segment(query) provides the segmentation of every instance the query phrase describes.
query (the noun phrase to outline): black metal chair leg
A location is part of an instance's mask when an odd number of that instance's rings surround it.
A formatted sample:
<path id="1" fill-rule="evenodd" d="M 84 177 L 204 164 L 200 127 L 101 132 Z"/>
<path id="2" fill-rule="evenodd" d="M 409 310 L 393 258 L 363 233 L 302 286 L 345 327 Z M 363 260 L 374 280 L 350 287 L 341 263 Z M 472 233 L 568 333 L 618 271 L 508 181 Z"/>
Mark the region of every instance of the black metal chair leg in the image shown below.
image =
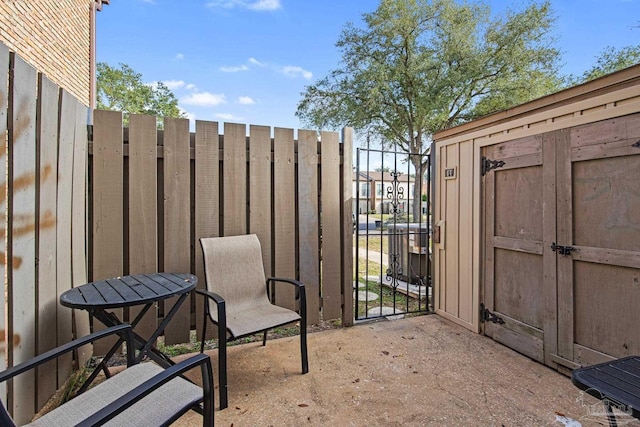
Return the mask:
<path id="1" fill-rule="evenodd" d="M 207 317 L 209 316 L 205 316 L 205 317 L 203 320 L 202 332 L 201 339 L 200 353 L 204 353 L 204 348 L 206 336 L 207 322 L 209 321 Z M 207 303 L 205 299 L 205 304 Z"/>
<path id="2" fill-rule="evenodd" d="M 263 341 L 262 345 L 265 346 L 266 346 L 267 335 L 267 331 L 264 331 L 263 336 Z"/>
<path id="3" fill-rule="evenodd" d="M 220 322 L 218 325 L 218 369 L 220 393 L 220 410 L 224 409 L 228 407 L 227 370 L 227 349 L 226 328 Z"/>
<path id="4" fill-rule="evenodd" d="M 302 374 L 308 373 L 309 369 L 308 363 L 307 344 L 307 336 L 306 319 L 303 319 L 300 324 L 300 345 L 301 349 L 302 369 Z"/>

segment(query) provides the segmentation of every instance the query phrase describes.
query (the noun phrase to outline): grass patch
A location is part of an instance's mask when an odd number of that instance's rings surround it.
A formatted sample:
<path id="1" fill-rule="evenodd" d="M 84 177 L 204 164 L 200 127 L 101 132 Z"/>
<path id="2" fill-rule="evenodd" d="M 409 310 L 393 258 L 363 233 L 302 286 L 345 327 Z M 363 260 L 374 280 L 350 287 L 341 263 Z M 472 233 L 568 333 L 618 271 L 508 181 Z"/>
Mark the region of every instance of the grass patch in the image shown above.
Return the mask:
<path id="1" fill-rule="evenodd" d="M 381 252 L 388 255 L 388 238 L 387 234 L 382 236 L 359 236 L 358 241 L 358 249 L 366 249 L 377 252 Z"/>
<path id="2" fill-rule="evenodd" d="M 380 298 L 374 301 L 357 300 L 357 310 L 356 319 L 366 318 L 368 310 L 375 307 L 393 307 L 404 312 L 416 312 L 425 309 L 426 301 L 420 301 L 401 292 L 399 292 L 378 282 L 386 276 L 386 267 L 370 259 L 368 261 L 363 257 L 359 257 L 355 280 L 363 279 L 367 285 L 364 287 L 360 287 L 355 291 L 365 291 L 372 292 L 378 295 Z"/>

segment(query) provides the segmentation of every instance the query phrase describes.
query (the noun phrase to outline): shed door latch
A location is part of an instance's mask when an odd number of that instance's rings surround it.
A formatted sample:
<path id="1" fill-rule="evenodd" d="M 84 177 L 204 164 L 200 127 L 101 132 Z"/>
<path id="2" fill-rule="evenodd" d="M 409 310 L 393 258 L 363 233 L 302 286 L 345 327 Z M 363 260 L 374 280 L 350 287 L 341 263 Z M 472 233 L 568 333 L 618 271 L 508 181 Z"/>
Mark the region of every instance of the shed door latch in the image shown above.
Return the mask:
<path id="1" fill-rule="evenodd" d="M 504 166 L 505 162 L 501 160 L 491 160 L 483 156 L 481 159 L 481 175 L 483 176 L 490 171 Z"/>
<path id="2" fill-rule="evenodd" d="M 493 323 L 500 324 L 504 324 L 505 322 L 503 319 L 490 311 L 485 307 L 484 303 L 481 303 L 480 308 L 480 319 L 483 323 L 488 321 Z"/>
<path id="3" fill-rule="evenodd" d="M 565 246 L 557 245 L 554 241 L 551 246 L 552 251 L 557 252 L 561 255 L 563 256 L 567 256 L 571 255 L 571 252 L 576 250 L 577 249 L 571 246 Z"/>

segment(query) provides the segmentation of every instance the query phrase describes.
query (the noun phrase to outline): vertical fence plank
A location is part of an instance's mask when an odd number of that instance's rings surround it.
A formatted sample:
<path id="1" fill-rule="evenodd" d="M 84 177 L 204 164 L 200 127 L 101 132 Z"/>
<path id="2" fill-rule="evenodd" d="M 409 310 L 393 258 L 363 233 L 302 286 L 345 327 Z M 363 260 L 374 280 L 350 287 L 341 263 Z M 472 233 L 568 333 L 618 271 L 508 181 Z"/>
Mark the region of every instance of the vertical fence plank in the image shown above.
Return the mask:
<path id="1" fill-rule="evenodd" d="M 261 244 L 265 273 L 268 277 L 272 275 L 272 237 L 271 196 L 272 192 L 271 183 L 271 172 L 272 160 L 270 127 L 250 125 L 250 133 L 249 154 L 250 160 L 249 167 L 250 171 L 249 196 L 250 203 L 249 216 L 249 231 L 257 235 Z"/>
<path id="2" fill-rule="evenodd" d="M 353 227 L 352 218 L 353 208 L 352 199 L 353 195 L 352 191 L 353 163 L 353 128 L 344 128 L 342 134 L 342 206 L 343 218 L 341 235 L 342 233 L 342 290 L 344 298 L 342 312 L 342 326 L 353 326 L 354 316 L 353 285 L 354 279 L 353 268 Z"/>
<path id="3" fill-rule="evenodd" d="M 247 194 L 246 185 L 246 126 L 242 124 L 225 123 L 224 126 L 223 189 L 223 236 L 229 236 L 246 234 L 247 227 L 246 220 L 246 198 Z"/>
<path id="4" fill-rule="evenodd" d="M 128 234 L 129 274 L 138 274 L 156 272 L 158 268 L 157 205 L 157 133 L 156 116 L 151 116 L 131 114 L 129 132 L 128 189 L 129 196 L 128 213 Z M 139 334 L 147 338 L 154 332 L 157 324 L 157 306 L 153 305 L 138 324 L 136 329 Z M 134 319 L 139 313 L 142 307 L 130 307 L 129 312 L 129 318 Z"/>
<path id="5" fill-rule="evenodd" d="M 92 181 L 93 185 L 93 261 L 93 281 L 123 275 L 124 226 L 123 221 L 124 202 L 123 177 L 123 144 L 122 113 L 110 111 L 94 110 L 93 161 Z M 94 353 L 99 354 L 105 354 L 112 345 L 113 341 L 102 340 L 94 345 Z M 94 322 L 94 330 L 102 329 L 103 325 Z M 118 317 L 122 319 L 122 309 L 114 310 Z"/>
<path id="6" fill-rule="evenodd" d="M 298 197 L 297 202 L 299 213 L 299 262 L 300 280 L 305 283 L 307 298 L 307 316 L 310 324 L 316 324 L 319 320 L 320 277 L 319 240 L 318 173 L 318 146 L 317 135 L 316 131 L 298 130 Z"/>
<path id="7" fill-rule="evenodd" d="M 5 194 L 0 199 L 0 216 L 8 219 L 7 206 L 8 182 L 6 181 L 7 151 L 6 139 L 7 135 L 8 80 L 9 60 L 9 50 L 4 44 L 0 43 L 0 180 L 2 183 L 2 190 Z M 2 293 L 3 297 L 0 306 L 0 336 L 5 344 L 0 350 L 0 369 L 4 370 L 7 366 L 8 336 L 8 325 L 6 321 L 7 314 L 4 296 L 8 290 L 6 287 L 5 274 L 9 267 L 7 260 L 6 247 L 6 221 L 3 225 L 4 233 L 0 233 L 1 256 L 0 269 L 0 277 L 2 277 Z M 0 384 L 0 399 L 7 404 L 7 384 L 4 382 Z"/>
<path id="8" fill-rule="evenodd" d="M 71 238 L 72 228 L 72 188 L 73 152 L 75 128 L 75 101 L 69 93 L 62 90 L 59 96 L 60 102 L 58 156 L 58 177 L 56 237 L 57 266 L 56 270 L 57 280 L 57 291 L 56 300 L 65 291 L 71 288 L 72 280 L 71 248 L 72 242 Z M 57 335 L 57 344 L 61 345 L 68 342 L 72 339 L 72 310 L 61 306 L 58 312 Z M 58 384 L 63 384 L 72 372 L 71 353 L 58 359 Z"/>
<path id="9" fill-rule="evenodd" d="M 340 191 L 340 160 L 338 135 L 333 132 L 321 132 L 321 186 L 322 192 L 321 196 L 322 258 L 322 267 L 321 271 L 322 279 L 323 316 L 324 320 L 342 318 L 341 271 L 341 254 L 340 219 L 341 209 L 340 202 L 342 198 Z"/>
<path id="10" fill-rule="evenodd" d="M 35 355 L 36 306 L 35 268 L 36 175 L 36 101 L 37 75 L 35 70 L 16 55 L 12 55 L 13 71 L 13 78 L 10 84 L 11 91 L 10 106 L 9 162 L 11 166 L 8 174 L 10 194 L 9 214 L 11 218 L 10 224 L 11 266 L 8 277 L 9 292 L 8 299 L 10 310 L 9 320 L 12 333 L 12 364 L 15 365 Z M 35 376 L 32 371 L 15 378 L 13 384 L 13 415 L 16 422 L 23 423 L 29 420 L 35 411 L 34 399 L 35 391 Z"/>
<path id="11" fill-rule="evenodd" d="M 72 261 L 73 287 L 79 286 L 87 282 L 87 183 L 88 178 L 87 157 L 87 148 L 88 142 L 87 125 L 88 109 L 76 99 L 76 108 L 74 142 L 73 170 L 72 207 Z M 84 311 L 75 311 L 74 316 L 75 335 L 79 337 L 88 335 L 90 332 L 88 312 Z M 92 347 L 88 345 L 77 350 L 79 366 L 83 366 L 91 356 Z"/>
<path id="12" fill-rule="evenodd" d="M 296 260 L 296 241 L 295 218 L 296 213 L 294 140 L 293 129 L 275 128 L 274 133 L 274 190 L 273 194 L 274 200 L 274 262 L 275 267 L 274 276 L 296 278 L 295 264 Z M 294 297 L 295 289 L 288 285 L 281 284 L 276 291 L 276 302 L 283 307 L 295 308 Z"/>
<path id="13" fill-rule="evenodd" d="M 220 230 L 219 187 L 220 183 L 219 170 L 219 141 L 218 122 L 198 121 L 196 123 L 195 156 L 196 163 L 195 170 L 195 237 L 192 248 L 195 252 L 195 273 L 198 278 L 198 288 L 203 290 L 206 286 L 204 271 L 204 261 L 199 239 L 203 237 L 219 237 Z M 204 312 L 200 301 L 196 301 L 196 330 L 200 332 L 204 316 Z M 210 332 L 215 328 L 209 328 Z"/>
<path id="14" fill-rule="evenodd" d="M 191 244 L 190 215 L 190 144 L 189 123 L 187 119 L 164 118 L 164 157 L 163 161 L 164 181 L 164 270 L 168 272 L 189 272 L 191 260 L 190 253 Z M 189 342 L 190 334 L 190 304 L 185 302 L 165 330 L 165 342 L 169 344 Z M 173 298 L 165 301 L 165 314 L 177 299 Z"/>
<path id="15" fill-rule="evenodd" d="M 39 182 L 38 255 L 37 287 L 38 297 L 38 339 L 36 352 L 40 354 L 57 346 L 56 335 L 57 311 L 58 307 L 56 281 L 57 258 L 56 249 L 56 220 L 58 128 L 58 87 L 40 73 L 39 77 L 38 112 L 39 119 L 37 133 L 39 152 Z M 38 367 L 37 378 L 38 391 L 36 405 L 36 410 L 40 409 L 55 392 L 58 386 L 56 376 L 57 362 L 54 360 Z"/>

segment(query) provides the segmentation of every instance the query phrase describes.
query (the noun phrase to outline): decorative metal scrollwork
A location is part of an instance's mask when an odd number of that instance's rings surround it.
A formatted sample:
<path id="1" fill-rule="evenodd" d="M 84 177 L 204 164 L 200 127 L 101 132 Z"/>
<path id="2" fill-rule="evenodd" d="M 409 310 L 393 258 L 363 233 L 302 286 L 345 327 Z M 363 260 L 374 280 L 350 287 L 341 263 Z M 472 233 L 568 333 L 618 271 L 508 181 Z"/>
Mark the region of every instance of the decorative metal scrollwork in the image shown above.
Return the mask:
<path id="1" fill-rule="evenodd" d="M 390 266 L 386 271 L 386 280 L 390 283 L 394 290 L 397 289 L 399 284 L 398 277 L 403 274 L 403 270 L 400 264 L 399 260 L 400 256 L 396 253 L 389 255 L 389 262 Z"/>
<path id="2" fill-rule="evenodd" d="M 389 173 L 393 178 L 390 185 L 387 188 L 387 192 L 386 196 L 390 201 L 391 208 L 389 213 L 395 215 L 401 212 L 398 208 L 400 201 L 404 200 L 404 188 L 400 186 L 398 178 L 401 174 L 400 172 L 395 171 Z"/>

